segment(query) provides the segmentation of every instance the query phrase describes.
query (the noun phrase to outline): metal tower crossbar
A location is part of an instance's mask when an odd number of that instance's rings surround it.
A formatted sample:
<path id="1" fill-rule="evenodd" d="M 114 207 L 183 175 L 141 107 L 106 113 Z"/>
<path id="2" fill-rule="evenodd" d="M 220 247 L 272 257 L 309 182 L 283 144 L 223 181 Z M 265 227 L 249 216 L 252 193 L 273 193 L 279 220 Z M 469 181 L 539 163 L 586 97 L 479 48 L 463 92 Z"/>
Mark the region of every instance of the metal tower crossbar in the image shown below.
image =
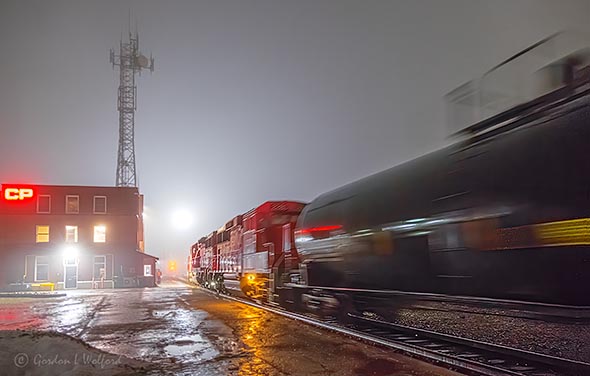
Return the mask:
<path id="1" fill-rule="evenodd" d="M 119 112 L 119 136 L 116 181 L 116 186 L 121 187 L 137 187 L 135 155 L 134 144 L 134 127 L 135 113 L 137 106 L 137 89 L 135 81 L 135 75 L 143 70 L 148 70 L 153 73 L 154 67 L 154 61 L 153 57 L 148 58 L 140 54 L 138 33 L 136 31 L 135 35 L 129 34 L 129 42 L 120 41 L 119 53 L 118 56 L 112 48 L 110 52 L 110 61 L 113 67 L 118 66 L 120 74 L 117 108 Z"/>

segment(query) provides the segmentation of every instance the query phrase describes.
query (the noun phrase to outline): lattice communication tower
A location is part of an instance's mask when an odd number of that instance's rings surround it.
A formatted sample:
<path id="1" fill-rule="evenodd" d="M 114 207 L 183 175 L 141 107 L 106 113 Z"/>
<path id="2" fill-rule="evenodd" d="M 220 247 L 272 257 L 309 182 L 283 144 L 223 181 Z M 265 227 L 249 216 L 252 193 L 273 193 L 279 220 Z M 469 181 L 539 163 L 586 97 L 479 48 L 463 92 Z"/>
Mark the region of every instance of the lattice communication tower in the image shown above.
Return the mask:
<path id="1" fill-rule="evenodd" d="M 134 143 L 134 125 L 135 113 L 137 106 L 137 89 L 135 81 L 136 74 L 144 70 L 154 71 L 154 60 L 152 56 L 148 58 L 140 53 L 139 48 L 139 37 L 136 31 L 134 36 L 130 31 L 129 35 L 129 39 L 126 43 L 121 39 L 118 55 L 112 48 L 110 51 L 110 61 L 113 67 L 119 66 L 120 77 L 117 106 L 119 113 L 119 134 L 117 168 L 116 177 L 116 186 L 121 187 L 137 187 L 136 169 Z"/>

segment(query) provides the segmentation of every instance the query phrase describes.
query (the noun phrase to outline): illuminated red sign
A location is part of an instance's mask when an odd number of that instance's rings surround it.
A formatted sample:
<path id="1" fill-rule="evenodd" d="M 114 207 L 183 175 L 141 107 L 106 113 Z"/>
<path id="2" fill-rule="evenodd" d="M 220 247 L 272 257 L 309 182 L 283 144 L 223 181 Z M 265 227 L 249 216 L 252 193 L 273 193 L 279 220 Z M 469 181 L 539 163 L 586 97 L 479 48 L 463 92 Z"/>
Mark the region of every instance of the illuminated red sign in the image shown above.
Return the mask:
<path id="1" fill-rule="evenodd" d="M 34 191 L 32 188 L 16 187 L 9 187 L 3 186 L 2 196 L 4 200 L 11 201 L 22 201 L 34 198 Z"/>

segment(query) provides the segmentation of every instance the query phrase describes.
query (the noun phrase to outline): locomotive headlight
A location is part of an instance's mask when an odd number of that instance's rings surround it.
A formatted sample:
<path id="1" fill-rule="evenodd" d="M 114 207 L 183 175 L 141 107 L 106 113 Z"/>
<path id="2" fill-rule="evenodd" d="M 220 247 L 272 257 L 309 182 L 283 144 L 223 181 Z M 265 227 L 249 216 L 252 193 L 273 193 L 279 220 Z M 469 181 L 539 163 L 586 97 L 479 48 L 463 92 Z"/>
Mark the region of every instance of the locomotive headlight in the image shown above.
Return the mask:
<path id="1" fill-rule="evenodd" d="M 248 274 L 247 277 L 248 282 L 251 283 L 255 280 L 255 275 L 253 274 Z"/>

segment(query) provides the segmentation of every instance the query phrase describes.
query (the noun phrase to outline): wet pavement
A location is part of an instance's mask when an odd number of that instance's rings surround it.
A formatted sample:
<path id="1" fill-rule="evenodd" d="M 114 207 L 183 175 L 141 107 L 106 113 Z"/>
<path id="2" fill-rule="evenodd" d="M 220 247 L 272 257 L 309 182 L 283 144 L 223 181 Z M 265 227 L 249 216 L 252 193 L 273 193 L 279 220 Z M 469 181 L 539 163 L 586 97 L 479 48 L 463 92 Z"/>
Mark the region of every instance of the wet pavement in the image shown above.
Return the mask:
<path id="1" fill-rule="evenodd" d="M 149 374 L 196 375 L 454 375 L 450 371 L 347 338 L 341 335 L 322 330 L 252 307 L 223 299 L 178 281 L 169 281 L 158 288 L 140 289 L 68 291 L 67 296 L 59 298 L 0 298 L 0 331 L 29 330 L 54 331 L 69 335 L 105 352 L 137 360 L 150 365 L 141 372 Z M 10 354 L 5 354 L 0 366 L 17 372 Z M 44 374 L 51 374 L 51 367 L 44 367 Z"/>

